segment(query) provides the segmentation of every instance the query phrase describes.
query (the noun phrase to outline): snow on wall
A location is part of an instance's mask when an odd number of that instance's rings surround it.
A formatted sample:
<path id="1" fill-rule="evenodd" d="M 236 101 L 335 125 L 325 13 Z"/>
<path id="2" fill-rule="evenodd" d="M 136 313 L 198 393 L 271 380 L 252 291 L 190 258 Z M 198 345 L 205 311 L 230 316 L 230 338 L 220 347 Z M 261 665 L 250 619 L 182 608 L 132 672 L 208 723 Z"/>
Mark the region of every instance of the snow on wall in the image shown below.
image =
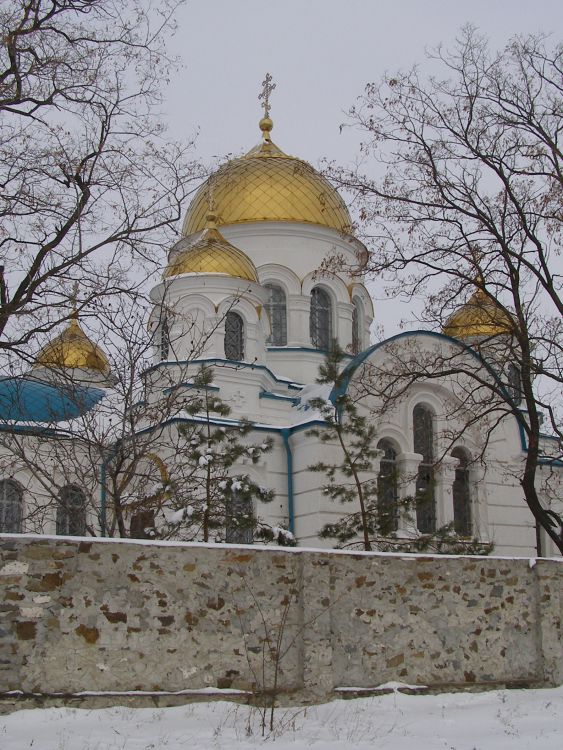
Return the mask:
<path id="1" fill-rule="evenodd" d="M 370 687 L 394 680 L 416 685 L 516 683 L 562 684 L 561 639 L 563 561 L 540 559 L 533 565 L 526 559 L 348 554 L 310 550 L 285 552 L 257 547 L 145 544 L 0 535 L 0 693 L 13 690 L 38 693 L 94 691 L 179 691 L 208 688 L 268 691 L 272 684 L 278 634 L 281 691 L 306 691 L 308 696 L 327 697 L 337 687 Z"/>

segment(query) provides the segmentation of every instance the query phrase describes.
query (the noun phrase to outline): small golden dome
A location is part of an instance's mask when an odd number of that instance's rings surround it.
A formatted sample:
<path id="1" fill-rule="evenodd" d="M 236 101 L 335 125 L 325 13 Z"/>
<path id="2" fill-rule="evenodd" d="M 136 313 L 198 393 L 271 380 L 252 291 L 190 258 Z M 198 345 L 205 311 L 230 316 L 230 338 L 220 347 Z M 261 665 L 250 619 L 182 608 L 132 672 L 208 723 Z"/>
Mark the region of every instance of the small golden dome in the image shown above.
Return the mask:
<path id="1" fill-rule="evenodd" d="M 187 212 L 183 227 L 183 235 L 191 235 L 205 228 L 211 179 L 214 205 L 220 225 L 265 221 L 286 222 L 300 222 L 329 227 L 348 234 L 351 230 L 351 219 L 346 205 L 334 187 L 305 161 L 284 154 L 270 139 L 270 132 L 274 124 L 268 116 L 259 121 L 264 139 L 243 157 L 232 160 L 221 167 L 200 189 L 194 198 Z"/>
<path id="2" fill-rule="evenodd" d="M 443 334 L 459 339 L 465 339 L 479 337 L 491 337 L 501 335 L 509 335 L 513 329 L 513 322 L 509 315 L 496 304 L 480 287 L 463 306 L 452 314 L 443 327 Z"/>
<path id="3" fill-rule="evenodd" d="M 240 250 L 228 242 L 214 226 L 214 214 L 207 214 L 207 226 L 200 238 L 194 245 L 180 252 L 169 264 L 164 273 L 164 279 L 186 273 L 217 273 L 258 283 L 257 271 L 251 260 Z"/>
<path id="4" fill-rule="evenodd" d="M 72 369 L 71 368 L 88 370 L 100 373 L 105 376 L 109 376 L 110 370 L 108 360 L 100 348 L 91 341 L 82 329 L 76 319 L 72 318 L 69 325 L 39 352 L 34 367 L 42 367 L 60 369 Z"/>

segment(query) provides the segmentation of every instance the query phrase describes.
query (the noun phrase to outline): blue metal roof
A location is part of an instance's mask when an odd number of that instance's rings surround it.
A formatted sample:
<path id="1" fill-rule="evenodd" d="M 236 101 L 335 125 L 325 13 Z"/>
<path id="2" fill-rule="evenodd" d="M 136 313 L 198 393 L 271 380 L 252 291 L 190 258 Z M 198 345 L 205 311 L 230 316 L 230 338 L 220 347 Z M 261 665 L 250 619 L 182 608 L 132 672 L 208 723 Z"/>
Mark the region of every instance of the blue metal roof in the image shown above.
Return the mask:
<path id="1" fill-rule="evenodd" d="M 83 415 L 102 399 L 105 394 L 103 389 L 74 384 L 54 384 L 28 377 L 5 377 L 0 379 L 0 420 L 20 422 L 58 422 L 74 418 Z"/>

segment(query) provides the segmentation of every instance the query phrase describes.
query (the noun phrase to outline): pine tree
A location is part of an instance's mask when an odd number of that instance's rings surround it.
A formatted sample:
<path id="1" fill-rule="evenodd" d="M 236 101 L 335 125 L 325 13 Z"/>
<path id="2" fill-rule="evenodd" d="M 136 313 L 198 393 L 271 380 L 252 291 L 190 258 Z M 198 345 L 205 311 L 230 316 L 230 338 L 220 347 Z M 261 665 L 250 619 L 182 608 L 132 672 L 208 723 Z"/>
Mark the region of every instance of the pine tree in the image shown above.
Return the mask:
<path id="1" fill-rule="evenodd" d="M 342 365 L 345 355 L 335 340 L 325 360 L 320 366 L 317 383 L 333 386 L 332 394 L 333 400 L 312 399 L 309 405 L 319 410 L 325 422 L 325 427 L 311 430 L 309 434 L 318 438 L 321 443 L 337 443 L 341 450 L 342 460 L 334 465 L 322 461 L 310 466 L 311 470 L 324 473 L 329 481 L 323 486 L 323 493 L 332 499 L 348 504 L 355 503 L 355 509 L 345 515 L 337 522 L 325 525 L 320 532 L 321 538 L 335 538 L 342 545 L 358 537 L 362 537 L 364 549 L 372 550 L 370 538 L 377 532 L 378 524 L 377 493 L 377 480 L 373 463 L 380 453 L 375 447 L 376 441 L 375 427 L 369 423 L 366 417 L 359 414 L 356 405 L 343 389 Z"/>
<path id="2" fill-rule="evenodd" d="M 235 467 L 244 459 L 255 465 L 263 455 L 271 451 L 273 443 L 271 438 L 267 437 L 259 443 L 251 443 L 248 439 L 253 430 L 253 424 L 246 420 L 236 422 L 229 420 L 231 409 L 217 394 L 213 382 L 213 370 L 203 365 L 191 383 L 195 394 L 184 408 L 192 422 L 178 427 L 183 443 L 174 460 L 186 462 L 191 469 L 189 487 L 169 487 L 167 507 L 163 509 L 165 533 L 205 541 L 223 541 L 235 543 L 251 543 L 255 538 L 290 545 L 294 537 L 283 529 L 272 528 L 259 519 L 254 510 L 254 501 L 269 503 L 275 498 L 273 490 L 259 485 L 246 474 L 238 472 Z"/>
<path id="3" fill-rule="evenodd" d="M 492 550 L 492 544 L 458 538 L 452 523 L 442 526 L 432 533 L 419 535 L 407 540 L 400 540 L 395 532 L 397 515 L 401 513 L 414 525 L 416 509 L 425 500 L 421 496 L 401 498 L 389 503 L 384 484 L 394 479 L 379 472 L 380 451 L 377 447 L 377 426 L 366 416 L 359 414 L 356 404 L 345 389 L 343 370 L 344 351 L 334 342 L 319 370 L 318 384 L 332 386 L 331 399 L 315 398 L 308 403 L 320 412 L 325 424 L 322 428 L 316 428 L 308 432 L 326 444 L 337 444 L 340 448 L 340 461 L 333 463 L 319 462 L 309 467 L 312 471 L 324 473 L 328 481 L 323 485 L 323 493 L 332 499 L 354 507 L 336 522 L 325 524 L 319 534 L 321 538 L 335 539 L 340 547 L 361 539 L 365 550 L 372 550 L 374 541 L 378 549 L 384 551 L 419 552 L 424 551 L 453 554 L 489 554 Z"/>

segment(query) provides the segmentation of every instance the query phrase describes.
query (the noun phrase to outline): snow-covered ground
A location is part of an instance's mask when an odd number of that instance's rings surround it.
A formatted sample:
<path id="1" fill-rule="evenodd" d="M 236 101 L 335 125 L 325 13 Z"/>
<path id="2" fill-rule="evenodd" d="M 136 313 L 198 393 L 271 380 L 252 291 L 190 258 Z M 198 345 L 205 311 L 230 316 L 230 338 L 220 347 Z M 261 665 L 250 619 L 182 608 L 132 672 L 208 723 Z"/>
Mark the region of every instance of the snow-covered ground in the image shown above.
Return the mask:
<path id="1" fill-rule="evenodd" d="M 266 739 L 266 743 L 275 742 L 274 750 L 299 750 L 304 747 L 325 750 L 472 750 L 560 750 L 563 745 L 563 687 L 557 689 L 445 694 L 435 696 L 394 694 L 351 700 L 336 700 L 330 703 L 304 709 L 277 709 L 275 717 L 276 731 Z M 247 750 L 264 744 L 257 710 L 224 701 L 158 709 L 134 709 L 119 707 L 98 710 L 58 708 L 19 711 L 0 718 L 0 747 L 5 750 L 185 750 L 192 747 L 214 750 Z"/>

